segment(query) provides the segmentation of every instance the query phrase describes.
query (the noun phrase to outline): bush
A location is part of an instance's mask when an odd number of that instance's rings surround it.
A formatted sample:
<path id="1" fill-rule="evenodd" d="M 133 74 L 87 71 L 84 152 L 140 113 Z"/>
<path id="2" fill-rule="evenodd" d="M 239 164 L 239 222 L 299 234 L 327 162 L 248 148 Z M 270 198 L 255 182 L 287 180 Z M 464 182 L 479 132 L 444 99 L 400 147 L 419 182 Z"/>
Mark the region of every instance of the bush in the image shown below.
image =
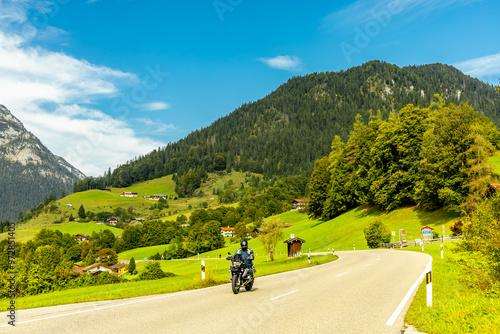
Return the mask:
<path id="1" fill-rule="evenodd" d="M 166 273 L 162 270 L 159 262 L 149 262 L 146 266 L 144 270 L 139 275 L 139 279 L 142 280 L 149 280 L 160 279 L 166 277 L 174 276 L 174 274 L 170 273 Z"/>
<path id="2" fill-rule="evenodd" d="M 453 233 L 453 236 L 458 236 L 463 234 L 462 228 L 463 230 L 463 225 L 462 221 L 457 221 L 454 225 L 450 227 L 450 229 Z"/>
<path id="3" fill-rule="evenodd" d="M 364 229 L 365 239 L 366 237 L 368 248 L 377 248 L 380 243 L 389 243 L 391 237 L 390 232 L 386 226 L 380 221 L 376 221 L 371 223 L 368 227 Z"/>

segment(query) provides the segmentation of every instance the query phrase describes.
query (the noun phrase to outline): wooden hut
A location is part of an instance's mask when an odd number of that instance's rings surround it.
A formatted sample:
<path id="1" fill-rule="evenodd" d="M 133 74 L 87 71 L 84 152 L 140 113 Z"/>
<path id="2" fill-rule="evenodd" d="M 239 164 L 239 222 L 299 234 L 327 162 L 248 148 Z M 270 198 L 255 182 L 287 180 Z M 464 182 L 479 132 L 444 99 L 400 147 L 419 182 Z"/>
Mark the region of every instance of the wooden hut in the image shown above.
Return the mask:
<path id="1" fill-rule="evenodd" d="M 300 256 L 301 254 L 301 247 L 302 243 L 305 243 L 305 240 L 298 238 L 294 237 L 283 242 L 287 243 L 288 249 L 288 257 L 293 257 Z"/>

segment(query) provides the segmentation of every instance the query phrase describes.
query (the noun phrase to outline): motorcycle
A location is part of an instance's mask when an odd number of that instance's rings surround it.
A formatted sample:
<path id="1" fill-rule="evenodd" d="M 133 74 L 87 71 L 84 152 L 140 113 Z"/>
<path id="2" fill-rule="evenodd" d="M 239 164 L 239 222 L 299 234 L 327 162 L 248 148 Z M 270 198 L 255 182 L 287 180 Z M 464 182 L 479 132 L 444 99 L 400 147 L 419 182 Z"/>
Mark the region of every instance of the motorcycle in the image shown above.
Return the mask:
<path id="1" fill-rule="evenodd" d="M 241 255 L 242 254 L 235 254 L 231 256 L 231 253 L 227 253 L 230 255 L 225 259 L 231 261 L 230 272 L 231 274 L 232 290 L 234 294 L 238 294 L 241 287 L 244 287 L 246 291 L 251 291 L 254 283 L 254 277 L 249 275 L 248 276 L 249 269 L 246 265 Z M 254 274 L 256 269 L 253 269 Z"/>

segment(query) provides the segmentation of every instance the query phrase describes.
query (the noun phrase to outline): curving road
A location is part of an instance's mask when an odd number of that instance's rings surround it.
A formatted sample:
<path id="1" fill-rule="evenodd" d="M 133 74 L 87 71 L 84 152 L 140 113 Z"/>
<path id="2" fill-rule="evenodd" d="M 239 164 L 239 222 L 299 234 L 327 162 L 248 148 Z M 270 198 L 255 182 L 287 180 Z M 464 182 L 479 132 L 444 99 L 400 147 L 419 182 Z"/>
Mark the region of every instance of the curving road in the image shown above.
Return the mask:
<path id="1" fill-rule="evenodd" d="M 422 279 L 422 275 L 431 258 L 422 253 L 388 250 L 365 251 L 336 252 L 341 258 L 334 262 L 306 269 L 257 278 L 252 292 L 241 291 L 237 296 L 233 294 L 229 285 L 218 286 L 206 289 L 120 300 L 76 304 L 18 311 L 16 328 L 6 325 L 6 313 L 1 313 L 0 332 L 33 333 L 243 333 L 402 333 L 404 315 L 410 303 L 404 301 L 412 296 L 412 291 Z"/>

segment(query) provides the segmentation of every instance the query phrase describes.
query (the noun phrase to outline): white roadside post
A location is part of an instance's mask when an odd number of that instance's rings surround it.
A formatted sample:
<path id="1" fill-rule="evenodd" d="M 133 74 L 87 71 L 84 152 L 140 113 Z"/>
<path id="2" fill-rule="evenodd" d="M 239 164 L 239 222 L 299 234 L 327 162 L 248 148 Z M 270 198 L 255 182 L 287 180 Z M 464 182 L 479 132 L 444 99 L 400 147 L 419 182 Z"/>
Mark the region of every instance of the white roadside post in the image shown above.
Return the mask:
<path id="1" fill-rule="evenodd" d="M 310 254 L 308 254 L 308 259 L 309 265 L 311 263 L 310 256 Z"/>
<path id="2" fill-rule="evenodd" d="M 394 245 L 394 239 L 396 232 L 394 231 L 392 231 L 392 242 Z"/>
<path id="3" fill-rule="evenodd" d="M 426 285 L 427 307 L 431 307 L 432 305 L 432 270 L 430 270 L 430 271 L 426 273 Z"/>
<path id="4" fill-rule="evenodd" d="M 205 261 L 202 260 L 201 263 L 201 275 L 203 281 L 205 278 Z"/>
<path id="5" fill-rule="evenodd" d="M 443 259 L 443 244 L 441 244 L 441 259 Z"/>
<path id="6" fill-rule="evenodd" d="M 356 249 L 356 245 L 352 245 L 352 248 L 353 246 L 355 251 Z"/>

